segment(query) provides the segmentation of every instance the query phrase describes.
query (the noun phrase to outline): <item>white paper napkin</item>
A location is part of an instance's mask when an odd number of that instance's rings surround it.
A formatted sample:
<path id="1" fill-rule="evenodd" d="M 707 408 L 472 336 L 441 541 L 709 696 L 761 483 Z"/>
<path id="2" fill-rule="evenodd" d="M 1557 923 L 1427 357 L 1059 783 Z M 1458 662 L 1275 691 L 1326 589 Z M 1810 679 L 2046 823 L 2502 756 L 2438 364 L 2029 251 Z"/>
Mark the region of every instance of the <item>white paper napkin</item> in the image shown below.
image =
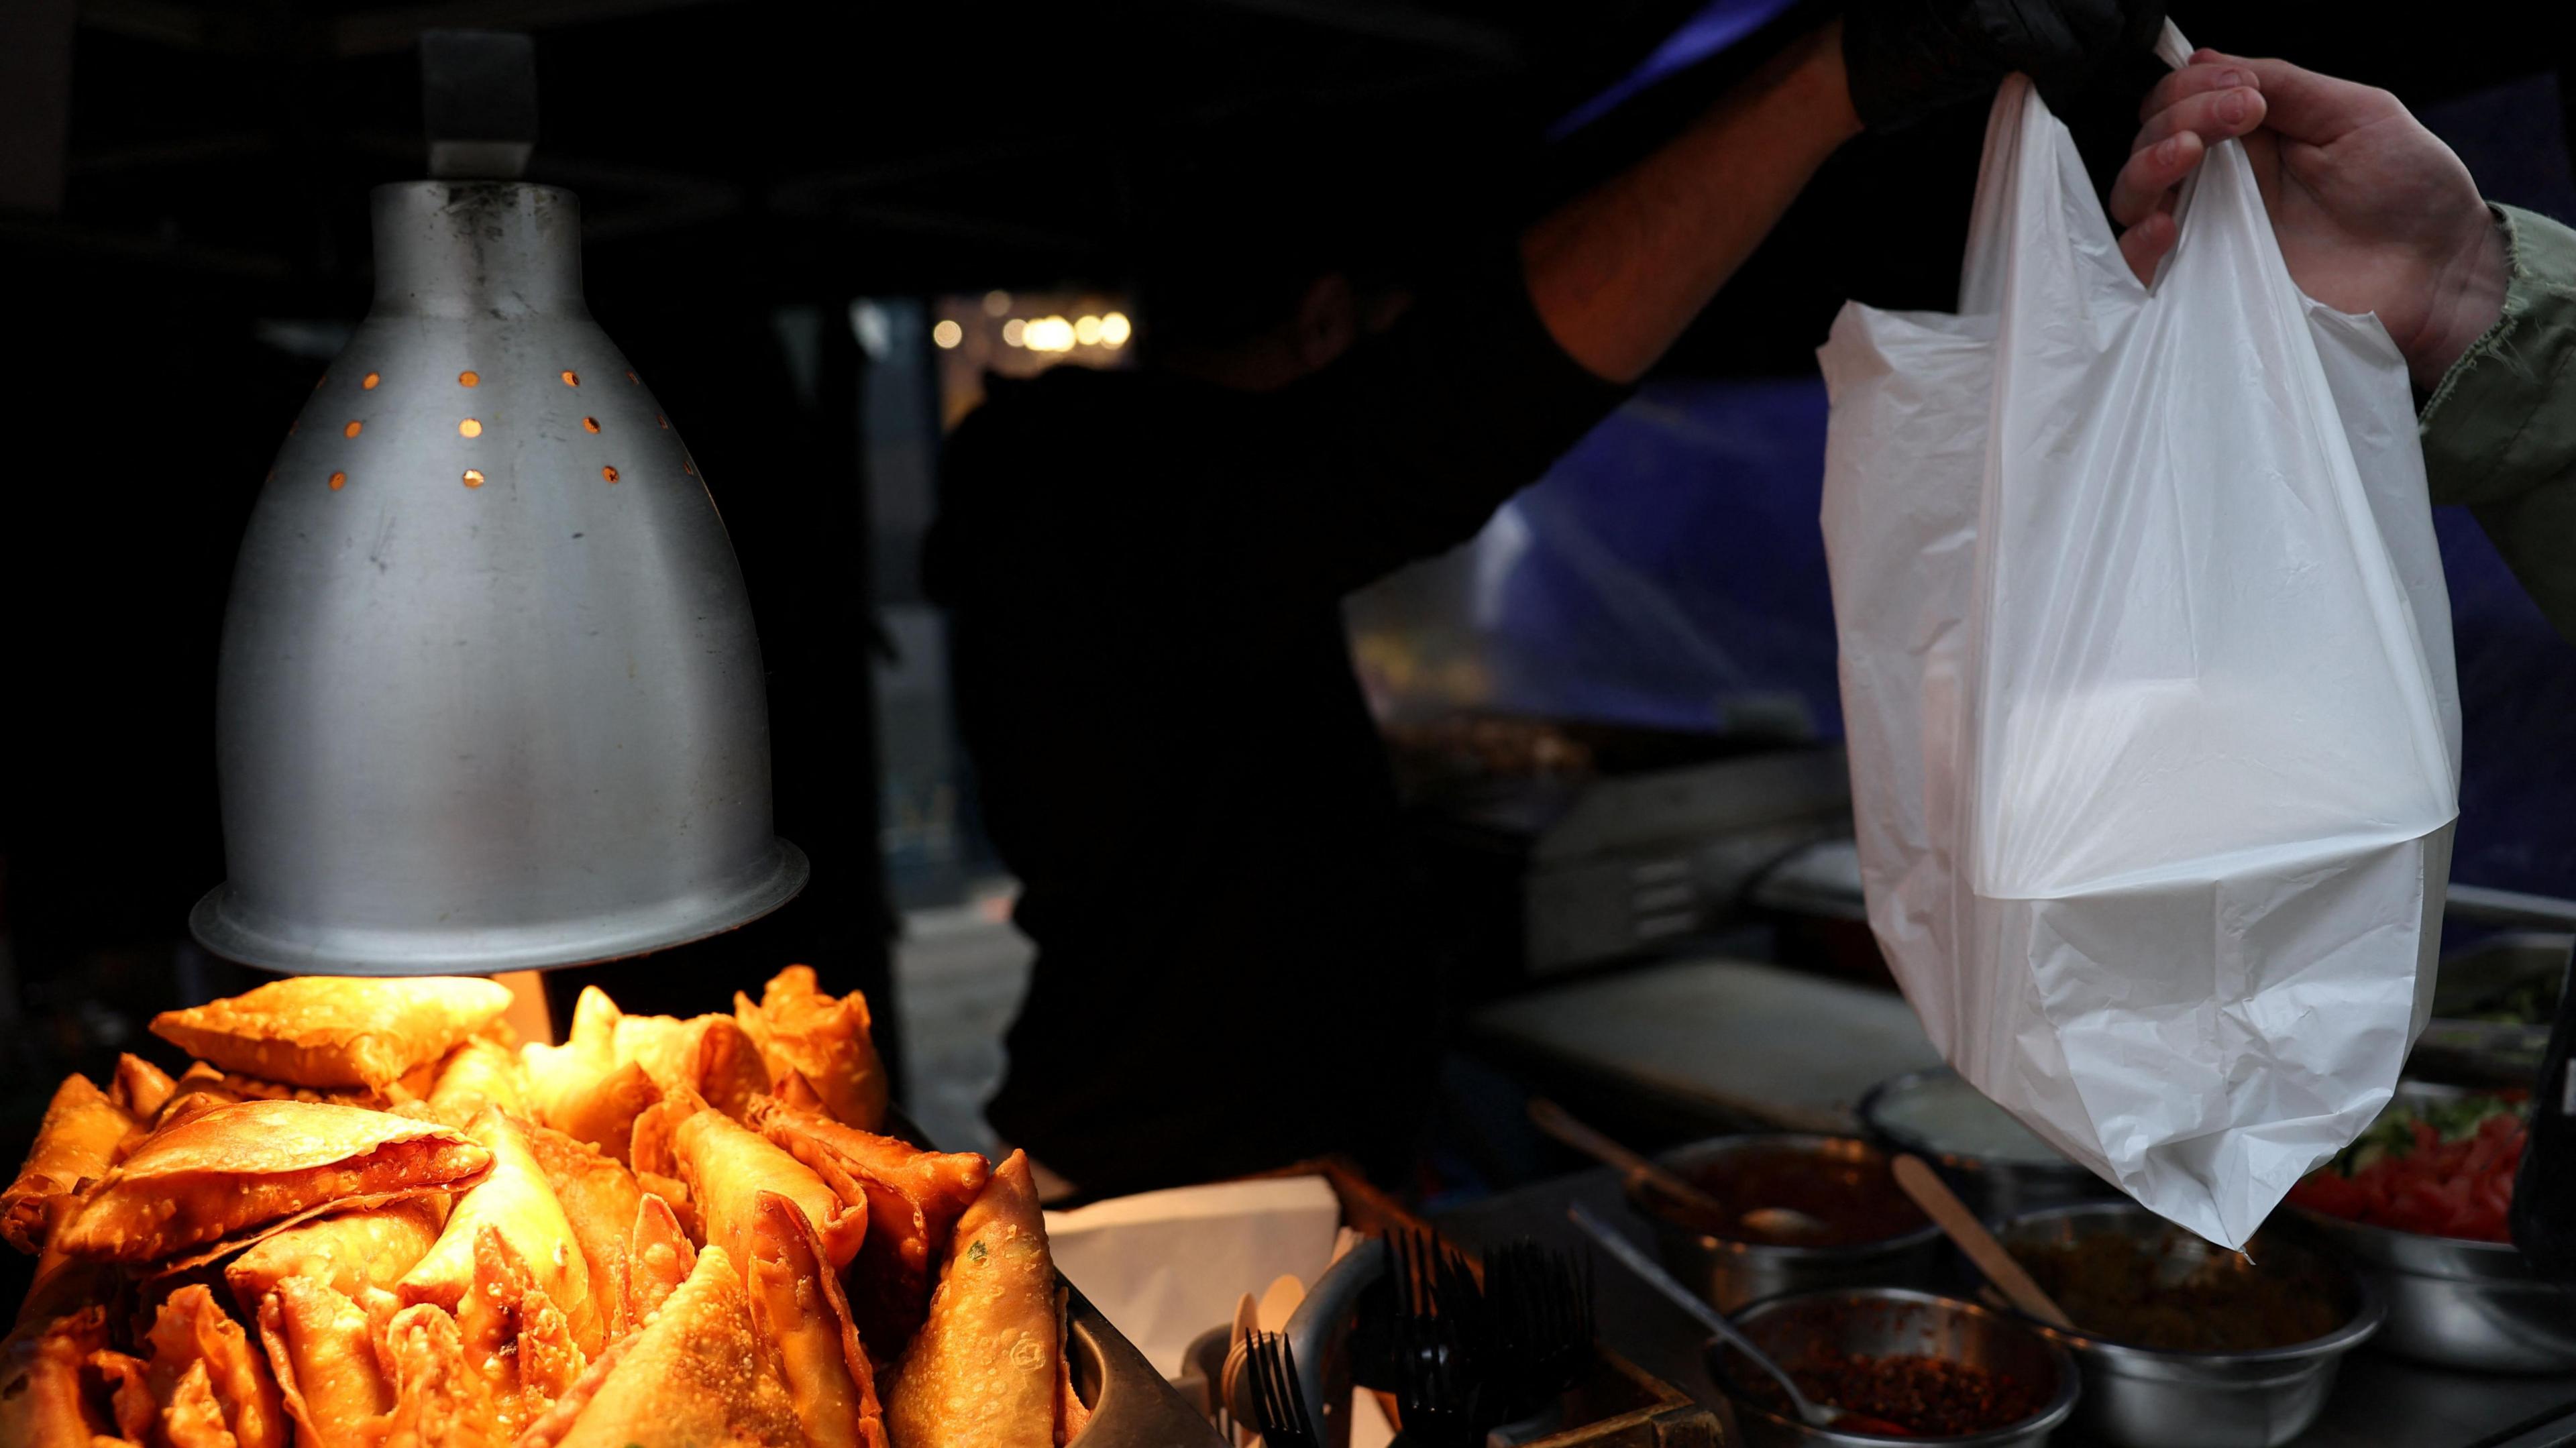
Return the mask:
<path id="1" fill-rule="evenodd" d="M 1329 1263 L 1340 1216 L 1339 1202 L 1324 1177 L 1306 1176 L 1171 1189 L 1098 1202 L 1072 1211 L 1045 1214 L 1051 1249 L 1058 1269 L 1167 1377 L 1178 1376 L 1188 1344 L 1201 1332 L 1230 1321 L 1240 1294 L 1260 1292 L 1283 1273 L 1312 1285 Z"/>

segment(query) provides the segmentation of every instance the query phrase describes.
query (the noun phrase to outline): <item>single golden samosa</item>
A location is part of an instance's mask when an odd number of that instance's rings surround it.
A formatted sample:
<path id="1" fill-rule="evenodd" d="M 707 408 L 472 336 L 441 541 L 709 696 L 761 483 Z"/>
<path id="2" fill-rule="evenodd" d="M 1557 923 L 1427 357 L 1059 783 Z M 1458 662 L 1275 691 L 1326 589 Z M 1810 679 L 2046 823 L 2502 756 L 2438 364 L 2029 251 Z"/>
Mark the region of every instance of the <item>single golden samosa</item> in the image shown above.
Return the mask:
<path id="1" fill-rule="evenodd" d="M 129 1053 L 120 1054 L 116 1071 L 108 1089 L 111 1098 L 140 1122 L 148 1122 L 154 1119 L 173 1091 L 175 1083 L 168 1074 L 152 1063 Z"/>
<path id="2" fill-rule="evenodd" d="M 773 1096 L 789 1097 L 798 1090 L 810 1090 L 824 1113 L 848 1125 L 872 1131 L 882 1128 L 889 1102 L 889 1081 L 872 1040 L 870 1015 L 864 995 L 854 991 L 840 998 L 821 994 L 812 968 L 793 964 L 768 981 L 758 1004 L 739 991 L 734 998 L 736 1020 L 761 1052 Z"/>
<path id="3" fill-rule="evenodd" d="M 608 996 L 596 986 L 586 986 L 576 1002 L 566 1042 L 558 1047 L 532 1043 L 520 1048 L 530 1102 L 539 1123 L 596 1146 L 621 1162 L 629 1159 L 632 1127 L 637 1117 L 660 1098 L 660 1091 L 639 1063 L 617 1061 L 613 1034 L 620 1014 Z"/>
<path id="4" fill-rule="evenodd" d="M 496 1229 L 570 1323 L 575 1341 L 588 1353 L 603 1345 L 604 1332 L 590 1288 L 586 1260 L 563 1209 L 526 1141 L 525 1128 L 512 1118 L 486 1106 L 466 1130 L 491 1156 L 490 1172 L 456 1202 L 435 1245 L 398 1283 L 396 1290 L 407 1303 L 429 1302 L 454 1311 L 475 1279 L 477 1235 L 486 1227 Z"/>
<path id="5" fill-rule="evenodd" d="M 711 1244 L 700 1255 L 686 1282 L 600 1367 L 595 1367 L 521 1441 L 520 1448 L 806 1448 L 804 1430 L 771 1351 L 753 1332 L 743 1278 L 722 1248 Z"/>
<path id="6" fill-rule="evenodd" d="M 888 1448 L 872 1366 L 853 1323 L 838 1275 L 827 1265 L 821 1240 L 801 1209 L 780 1194 L 760 1192 L 745 1282 L 757 1337 L 777 1356 L 779 1371 L 805 1429 L 808 1448 Z"/>
<path id="7" fill-rule="evenodd" d="M 1042 1217 L 1024 1153 L 1015 1152 L 994 1170 L 982 1193 L 960 1218 L 923 1326 L 903 1360 L 887 1402 L 887 1423 L 893 1440 L 904 1448 L 1056 1448 L 1059 1338 L 1055 1277 Z"/>
<path id="8" fill-rule="evenodd" d="M 395 1202 L 371 1211 L 339 1212 L 311 1219 L 271 1235 L 244 1251 L 224 1268 L 226 1284 L 244 1316 L 255 1319 L 260 1303 L 282 1280 L 295 1275 L 319 1279 L 353 1300 L 369 1289 L 390 1290 L 420 1262 L 437 1240 L 449 1205 L 444 1197 L 423 1197 Z"/>
<path id="9" fill-rule="evenodd" d="M 192 1436 L 211 1441 L 219 1429 L 241 1448 L 285 1448 L 288 1424 L 279 1392 L 264 1356 L 252 1346 L 245 1331 L 225 1313 L 206 1284 L 190 1282 L 164 1300 L 146 1339 L 145 1375 L 153 1400 L 160 1404 L 164 1435 L 175 1443 Z"/>
<path id="10" fill-rule="evenodd" d="M 73 1074 L 60 1083 L 40 1123 L 34 1141 L 15 1179 L 0 1194 L 0 1237 L 23 1252 L 35 1253 L 43 1250 L 55 1199 L 70 1196 L 82 1181 L 104 1178 L 120 1145 L 137 1129 L 136 1119 L 83 1075 Z"/>
<path id="11" fill-rule="evenodd" d="M 437 1060 L 509 1007 L 510 990 L 490 980 L 456 977 L 386 979 L 306 976 L 277 980 L 235 997 L 156 1016 L 152 1032 L 225 1070 L 277 1082 L 313 1088 L 384 1087 Z"/>
<path id="12" fill-rule="evenodd" d="M 463 1127 L 483 1106 L 490 1105 L 516 1117 L 533 1118 L 526 1068 L 516 1051 L 479 1035 L 460 1043 L 438 1063 L 426 1101 L 430 1116 L 453 1126 Z"/>
<path id="13" fill-rule="evenodd" d="M 226 1252 L 312 1216 L 378 1206 L 421 1194 L 464 1189 L 491 1165 L 491 1152 L 444 1126 L 353 1107 L 289 1101 L 249 1101 L 216 1106 L 150 1136 L 107 1172 L 58 1236 L 69 1255 L 177 1268 Z"/>
<path id="14" fill-rule="evenodd" d="M 394 1390 L 376 1351 L 370 1314 L 322 1277 L 297 1275 L 281 1278 L 260 1302 L 255 1321 L 288 1417 L 295 1425 L 298 1448 L 368 1448 L 386 1430 L 382 1419 L 394 1406 Z"/>
<path id="15" fill-rule="evenodd" d="M 768 1073 L 758 1048 L 732 1016 L 709 1014 L 685 1019 L 666 1016 L 623 1016 L 615 1022 L 613 1044 L 618 1063 L 638 1065 L 666 1097 L 679 1090 L 689 1090 L 726 1115 L 739 1118 L 752 1098 L 768 1090 Z"/>
<path id="16" fill-rule="evenodd" d="M 0 1342 L 0 1443 L 12 1448 L 92 1448 L 94 1438 L 114 1438 L 118 1432 L 90 1359 L 108 1349 L 107 1308 L 94 1306 Z"/>
<path id="17" fill-rule="evenodd" d="M 852 1310 L 869 1350 L 888 1360 L 912 1340 L 929 1308 L 932 1268 L 945 1254 L 957 1220 L 986 1185 L 992 1167 L 983 1157 L 970 1153 L 937 1153 L 766 1098 L 754 1103 L 750 1119 L 764 1136 L 816 1171 L 843 1202 L 865 1202 L 869 1224 L 850 1276 Z"/>
<path id="18" fill-rule="evenodd" d="M 588 1270 L 590 1288 L 606 1339 L 612 1340 L 627 1331 L 626 1311 L 630 1239 L 642 1193 L 631 1170 L 593 1146 L 548 1128 L 533 1125 L 525 1133 L 527 1143 L 569 1223 Z"/>
<path id="19" fill-rule="evenodd" d="M 775 1191 L 796 1203 L 817 1227 L 834 1272 L 846 1268 L 862 1246 L 868 1223 L 864 1203 L 843 1202 L 814 1171 L 765 1138 L 686 1094 L 667 1098 L 638 1122 L 638 1162 L 655 1149 L 646 1145 L 667 1133 L 669 1152 L 702 1220 L 702 1239 L 710 1245 L 721 1245 L 736 1263 L 749 1260 L 760 1191 Z"/>

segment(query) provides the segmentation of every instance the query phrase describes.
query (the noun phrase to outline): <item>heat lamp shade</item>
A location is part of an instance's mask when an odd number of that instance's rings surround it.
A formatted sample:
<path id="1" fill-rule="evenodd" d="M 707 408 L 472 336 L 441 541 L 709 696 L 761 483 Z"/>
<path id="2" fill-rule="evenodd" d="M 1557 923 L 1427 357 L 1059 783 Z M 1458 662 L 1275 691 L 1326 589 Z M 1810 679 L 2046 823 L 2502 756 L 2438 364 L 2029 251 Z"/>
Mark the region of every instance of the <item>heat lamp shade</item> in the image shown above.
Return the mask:
<path id="1" fill-rule="evenodd" d="M 192 912 L 195 936 L 214 953 L 273 970 L 391 975 L 501 971 L 611 959 L 702 938 L 754 919 L 793 897 L 809 873 L 803 854 L 774 834 L 764 677 L 744 584 L 726 531 L 681 436 L 581 301 L 578 202 L 569 192 L 515 183 L 415 182 L 378 188 L 373 203 L 378 284 L 372 309 L 291 428 L 241 543 L 221 644 L 216 737 L 228 878 Z"/>

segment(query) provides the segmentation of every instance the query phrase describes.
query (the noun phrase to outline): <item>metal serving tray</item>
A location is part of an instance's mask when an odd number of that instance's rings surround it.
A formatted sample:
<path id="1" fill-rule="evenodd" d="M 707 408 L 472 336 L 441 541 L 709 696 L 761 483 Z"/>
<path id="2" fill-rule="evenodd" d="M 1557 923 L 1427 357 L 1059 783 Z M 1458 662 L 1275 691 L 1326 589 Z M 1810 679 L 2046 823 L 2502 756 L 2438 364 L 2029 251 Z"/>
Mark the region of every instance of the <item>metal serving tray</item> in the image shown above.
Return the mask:
<path id="1" fill-rule="evenodd" d="M 1079 1292 L 1068 1284 L 1067 1351 L 1075 1390 L 1093 1414 L 1082 1433 L 1071 1441 L 1080 1448 L 1228 1448 L 1211 1423 L 1198 1413 L 1144 1357 Z"/>

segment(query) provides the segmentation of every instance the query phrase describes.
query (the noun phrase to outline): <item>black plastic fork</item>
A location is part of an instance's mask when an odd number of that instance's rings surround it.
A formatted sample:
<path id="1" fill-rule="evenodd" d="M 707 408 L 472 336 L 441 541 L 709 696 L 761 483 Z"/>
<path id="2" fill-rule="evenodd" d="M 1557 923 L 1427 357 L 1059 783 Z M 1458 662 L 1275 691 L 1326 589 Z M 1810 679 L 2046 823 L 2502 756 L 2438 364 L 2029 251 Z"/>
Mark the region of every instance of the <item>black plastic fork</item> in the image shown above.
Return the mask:
<path id="1" fill-rule="evenodd" d="M 1492 1379 L 1504 1392 L 1503 1410 L 1511 1420 L 1530 1415 L 1574 1385 L 1593 1356 L 1595 1338 L 1589 1258 L 1570 1256 L 1525 1238 L 1493 1247 L 1484 1254 L 1484 1290 L 1491 1327 Z"/>
<path id="2" fill-rule="evenodd" d="M 1309 1414 L 1292 1350 L 1283 1333 L 1254 1331 L 1246 1338 L 1246 1367 L 1250 1377 L 1253 1411 L 1267 1448 L 1322 1448 L 1322 1440 Z"/>

